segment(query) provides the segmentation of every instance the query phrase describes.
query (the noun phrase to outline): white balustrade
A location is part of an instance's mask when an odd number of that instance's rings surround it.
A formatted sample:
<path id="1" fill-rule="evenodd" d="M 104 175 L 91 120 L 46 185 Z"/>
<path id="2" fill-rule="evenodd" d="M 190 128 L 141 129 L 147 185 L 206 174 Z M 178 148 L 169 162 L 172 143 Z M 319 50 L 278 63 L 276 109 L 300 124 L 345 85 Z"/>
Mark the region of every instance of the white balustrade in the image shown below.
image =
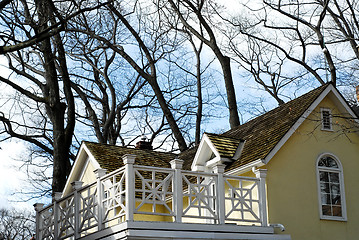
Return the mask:
<path id="1" fill-rule="evenodd" d="M 255 170 L 256 178 L 234 176 L 224 174 L 224 165 L 215 165 L 212 173 L 187 171 L 182 170 L 183 160 L 176 159 L 171 161 L 171 168 L 162 168 L 134 165 L 135 155 L 124 155 L 124 167 L 107 174 L 105 169 L 94 170 L 98 181 L 83 187 L 81 186 L 82 182 L 73 182 L 74 192 L 63 198 L 55 197 L 52 204 L 44 208 L 42 204 L 35 204 L 37 228 L 36 233 L 37 239 L 51 240 L 64 239 L 76 239 L 125 221 L 134 221 L 136 215 L 156 215 L 155 221 L 173 221 L 178 223 L 187 222 L 189 218 L 198 223 L 205 223 L 222 224 L 227 223 L 267 225 L 265 184 L 266 170 L 259 169 Z"/>

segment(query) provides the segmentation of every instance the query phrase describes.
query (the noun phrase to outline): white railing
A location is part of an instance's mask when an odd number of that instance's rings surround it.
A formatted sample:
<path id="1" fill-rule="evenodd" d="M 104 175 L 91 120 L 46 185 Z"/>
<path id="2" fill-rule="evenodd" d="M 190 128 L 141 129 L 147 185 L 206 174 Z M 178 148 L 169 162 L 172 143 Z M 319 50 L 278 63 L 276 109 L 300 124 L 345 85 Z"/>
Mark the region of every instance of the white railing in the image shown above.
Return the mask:
<path id="1" fill-rule="evenodd" d="M 161 221 L 183 223 L 205 223 L 220 224 L 231 223 L 267 226 L 265 183 L 266 170 L 259 169 L 255 171 L 256 178 L 233 176 L 224 174 L 224 165 L 218 164 L 213 169 L 214 173 L 186 171 L 182 169 L 182 160 L 176 159 L 171 162 L 171 169 L 134 165 L 135 155 L 127 155 L 123 157 L 125 166 L 106 175 L 104 169 L 95 170 L 97 181 L 82 188 L 82 182 L 72 182 L 73 192 L 66 197 L 55 199 L 52 204 L 44 208 L 42 204 L 35 204 L 36 216 L 36 233 L 37 239 L 51 240 L 56 239 L 76 239 L 126 221 L 148 220 L 153 221 Z"/>

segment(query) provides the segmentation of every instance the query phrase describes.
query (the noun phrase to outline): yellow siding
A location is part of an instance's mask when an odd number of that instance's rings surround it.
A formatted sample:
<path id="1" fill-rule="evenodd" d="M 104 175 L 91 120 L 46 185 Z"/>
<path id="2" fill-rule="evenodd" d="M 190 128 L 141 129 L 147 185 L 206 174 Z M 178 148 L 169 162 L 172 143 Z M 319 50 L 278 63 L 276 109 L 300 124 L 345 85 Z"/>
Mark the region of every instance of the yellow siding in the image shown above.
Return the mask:
<path id="1" fill-rule="evenodd" d="M 357 171 L 359 170 L 359 138 L 356 133 L 346 134 L 339 128 L 338 124 L 348 125 L 347 120 L 341 119 L 333 119 L 334 131 L 330 132 L 321 130 L 320 122 L 318 122 L 321 107 L 331 108 L 333 116 L 338 113 L 333 102 L 329 98 L 325 98 L 313 112 L 309 117 L 297 130 L 264 168 L 268 168 L 267 183 L 268 207 L 269 223 L 281 223 L 285 225 L 286 229 L 285 234 L 291 234 L 293 240 L 323 240 L 356 239 L 359 234 L 359 207 L 357 203 L 359 198 L 359 175 Z M 343 222 L 330 220 L 320 220 L 319 211 L 318 194 L 316 172 L 316 160 L 321 153 L 331 153 L 338 157 L 341 162 L 343 167 L 347 213 L 347 222 Z"/>
<path id="2" fill-rule="evenodd" d="M 92 183 L 96 181 L 96 178 L 94 172 L 95 168 L 94 167 L 91 163 L 91 162 L 87 160 L 88 162 L 85 169 L 84 168 L 84 173 L 80 180 L 81 181 L 83 182 L 83 186 L 87 185 L 88 184 Z"/>

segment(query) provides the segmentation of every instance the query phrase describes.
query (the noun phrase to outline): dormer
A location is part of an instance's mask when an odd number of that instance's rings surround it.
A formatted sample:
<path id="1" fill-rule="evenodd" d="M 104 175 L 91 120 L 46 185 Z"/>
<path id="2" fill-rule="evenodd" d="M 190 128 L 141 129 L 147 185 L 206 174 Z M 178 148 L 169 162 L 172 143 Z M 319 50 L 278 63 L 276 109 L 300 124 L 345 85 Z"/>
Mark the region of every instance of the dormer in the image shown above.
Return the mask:
<path id="1" fill-rule="evenodd" d="M 225 137 L 220 135 L 208 133 L 204 133 L 194 158 L 191 168 L 194 171 L 204 171 L 209 172 L 213 165 L 219 164 L 223 164 L 230 163 L 236 160 L 238 160 L 241 154 L 245 141 L 238 139 L 229 137 Z"/>

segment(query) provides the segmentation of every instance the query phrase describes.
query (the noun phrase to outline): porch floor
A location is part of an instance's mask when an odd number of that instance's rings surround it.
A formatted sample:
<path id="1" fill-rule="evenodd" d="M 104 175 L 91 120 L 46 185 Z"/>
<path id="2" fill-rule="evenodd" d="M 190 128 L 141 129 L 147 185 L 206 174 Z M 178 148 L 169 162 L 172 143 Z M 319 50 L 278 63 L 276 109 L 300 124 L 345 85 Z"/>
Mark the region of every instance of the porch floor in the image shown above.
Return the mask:
<path id="1" fill-rule="evenodd" d="M 178 223 L 164 222 L 152 222 L 126 221 L 119 224 L 80 238 L 82 240 L 95 240 L 99 239 L 106 240 L 134 239 L 138 240 L 157 239 L 174 239 L 178 240 L 203 239 L 222 239 L 220 240 L 233 239 L 260 240 L 289 240 L 291 239 L 289 235 L 279 234 L 275 234 L 273 227 L 249 226 L 240 226 L 232 224 L 217 225 L 209 224 Z"/>

